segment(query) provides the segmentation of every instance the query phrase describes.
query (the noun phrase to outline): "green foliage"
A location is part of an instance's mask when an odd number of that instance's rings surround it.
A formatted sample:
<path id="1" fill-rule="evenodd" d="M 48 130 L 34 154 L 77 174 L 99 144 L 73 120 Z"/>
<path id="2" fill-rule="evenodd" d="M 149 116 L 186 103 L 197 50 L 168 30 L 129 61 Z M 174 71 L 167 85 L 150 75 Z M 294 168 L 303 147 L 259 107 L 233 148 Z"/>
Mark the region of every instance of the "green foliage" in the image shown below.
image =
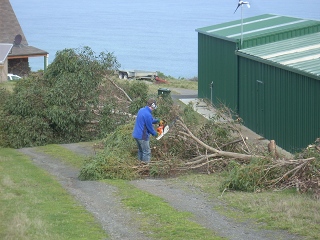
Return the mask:
<path id="1" fill-rule="evenodd" d="M 119 126 L 111 133 L 106 136 L 102 141 L 104 145 L 104 149 L 107 151 L 117 151 L 125 153 L 126 152 L 130 152 L 131 150 L 136 148 L 136 143 L 132 136 L 133 126 L 134 128 L 134 123 L 132 122 L 127 124 Z"/>
<path id="2" fill-rule="evenodd" d="M 10 94 L 10 93 L 7 89 L 3 88 L 0 88 L 0 94 L 1 98 L 0 105 L 0 109 L 3 109 L 4 108 L 6 99 L 9 98 Z"/>
<path id="3" fill-rule="evenodd" d="M 97 139 L 101 139 L 105 138 L 108 134 L 109 133 L 113 132 L 116 127 L 116 126 L 124 124 L 128 121 L 128 116 L 124 115 L 122 115 L 118 116 L 113 113 L 113 109 L 115 109 L 116 108 L 112 106 L 114 105 L 110 103 L 104 106 L 100 113 L 101 114 L 100 119 L 100 121 L 97 130 Z"/>
<path id="4" fill-rule="evenodd" d="M 136 114 L 137 112 L 141 107 L 145 106 L 148 99 L 148 86 L 145 82 L 139 81 L 133 81 L 126 85 L 126 91 L 133 101 L 131 103 L 129 107 L 129 112 L 132 114 Z"/>
<path id="5" fill-rule="evenodd" d="M 57 52 L 55 59 L 49 66 L 45 73 L 36 73 L 23 80 L 16 83 L 13 93 L 9 95 L 6 93 L 5 98 L 0 107 L 1 114 L 0 115 L 0 139 L 5 139 L 5 145 L 13 147 L 32 146 L 42 145 L 50 143 L 67 142 L 77 142 L 94 139 L 99 136 L 101 130 L 108 130 L 108 126 L 112 125 L 114 122 L 108 122 L 108 115 L 112 110 L 112 105 L 103 110 L 102 121 L 96 121 L 97 115 L 93 114 L 93 109 L 98 109 L 100 106 L 100 87 L 106 74 L 112 73 L 119 65 L 112 53 L 100 53 L 98 56 L 88 47 L 76 49 L 67 49 Z M 100 124 L 89 124 L 95 122 Z M 120 124 L 122 121 L 117 120 Z"/>
<path id="6" fill-rule="evenodd" d="M 183 111 L 183 118 L 186 124 L 198 124 L 198 114 L 193 108 L 193 104 L 191 102 L 187 105 L 186 105 Z"/>
<path id="7" fill-rule="evenodd" d="M 221 145 L 230 141 L 231 137 L 231 132 L 227 125 L 215 120 L 210 120 L 204 124 L 200 129 L 198 135 L 201 140 L 205 142 L 209 145 L 214 146 L 217 142 Z"/>
<path id="8" fill-rule="evenodd" d="M 50 128 L 47 122 L 43 119 L 37 116 L 30 117 L 24 118 L 20 116 L 15 115 L 11 115 L 4 117 L 0 115 L 0 119 L 4 119 L 7 121 L 0 121 L 0 127 L 1 131 L 0 136 L 0 142 L 2 146 L 7 147 L 20 148 L 26 146 L 37 146 L 43 144 L 44 142 L 48 142 L 52 141 L 53 137 L 53 133 Z"/>
<path id="9" fill-rule="evenodd" d="M 165 97 L 149 94 L 149 85 L 142 81 L 131 81 L 126 83 L 123 87 L 127 93 L 133 100 L 130 104 L 129 108 L 129 112 L 134 115 L 137 114 L 138 110 L 143 107 L 146 106 L 146 103 L 149 98 L 153 98 L 157 101 L 157 105 L 158 107 L 154 112 L 153 110 L 153 115 L 154 117 L 163 118 L 168 118 L 168 114 L 170 113 L 172 108 L 173 102 L 172 98 L 169 96 Z"/>
<path id="10" fill-rule="evenodd" d="M 44 109 L 47 107 L 44 101 L 45 92 L 44 91 L 44 82 L 43 77 L 36 75 L 29 76 L 30 77 L 16 83 L 13 93 L 6 99 L 4 109 L 7 115 L 12 115 L 19 116 L 25 118 L 38 116 L 36 117 L 45 117 Z"/>
<path id="11" fill-rule="evenodd" d="M 134 170 L 133 167 L 137 162 L 132 159 L 128 158 L 126 154 L 121 155 L 118 151 L 114 152 L 107 152 L 103 151 L 105 152 L 98 153 L 95 157 L 91 158 L 87 161 L 86 161 L 85 165 L 81 170 L 79 176 L 79 180 L 89 180 L 112 179 L 122 179 L 131 180 L 137 178 L 138 176 Z"/>
<path id="12" fill-rule="evenodd" d="M 270 169 L 268 172 L 265 167 L 265 166 L 272 163 L 271 159 L 266 159 L 252 158 L 249 164 L 242 164 L 235 161 L 231 161 L 228 166 L 228 169 L 226 173 L 225 179 L 220 188 L 220 190 L 229 189 L 242 191 L 253 192 L 259 189 L 263 189 L 267 186 L 266 184 L 266 180 L 271 180 L 275 178 L 279 174 L 277 168 Z"/>
<path id="13" fill-rule="evenodd" d="M 92 157 L 86 161 L 83 167 L 80 172 L 79 178 L 82 180 L 112 179 L 133 179 L 139 177 L 133 167 L 137 164 L 136 155 L 135 153 L 133 157 L 133 153 L 136 149 L 136 143 L 132 137 L 131 132 L 132 134 L 133 124 L 128 124 L 120 126 L 113 132 L 108 135 L 103 141 L 104 147 L 103 151 Z"/>
<path id="14" fill-rule="evenodd" d="M 50 66 L 45 74 L 46 82 L 48 87 L 45 101 L 47 105 L 47 116 L 51 123 L 52 128 L 61 135 L 61 137 L 70 141 L 80 141 L 90 138 L 82 133 L 86 133 L 87 123 L 95 117 L 92 113 L 91 109 L 99 103 L 99 95 L 98 88 L 102 81 L 105 74 L 117 67 L 117 62 L 111 53 L 101 53 L 98 57 L 90 48 L 86 47 L 85 48 L 76 50 L 72 49 L 66 49 L 57 53 L 55 60 Z"/>
<path id="15" fill-rule="evenodd" d="M 314 158 L 313 160 L 301 167 L 301 161 L 295 160 L 289 161 L 285 164 L 278 164 L 271 159 L 273 158 L 252 158 L 249 164 L 245 164 L 233 161 L 228 165 L 228 169 L 225 173 L 226 177 L 220 188 L 221 190 L 228 189 L 252 192 L 254 191 L 278 187 L 293 187 L 292 183 L 300 182 L 299 193 L 308 192 L 317 197 L 319 193 L 317 183 L 320 176 L 319 172 L 320 164 L 320 153 L 315 144 L 299 153 L 294 157 L 297 159 L 307 159 Z M 293 161 L 297 162 L 293 165 Z"/>
<path id="16" fill-rule="evenodd" d="M 154 116 L 160 119 L 166 119 L 167 121 L 172 120 L 176 115 L 177 117 L 177 112 L 174 111 L 173 106 L 173 101 L 171 97 L 169 96 L 165 97 L 159 96 L 156 98 L 157 104 L 157 108 L 153 113 Z"/>

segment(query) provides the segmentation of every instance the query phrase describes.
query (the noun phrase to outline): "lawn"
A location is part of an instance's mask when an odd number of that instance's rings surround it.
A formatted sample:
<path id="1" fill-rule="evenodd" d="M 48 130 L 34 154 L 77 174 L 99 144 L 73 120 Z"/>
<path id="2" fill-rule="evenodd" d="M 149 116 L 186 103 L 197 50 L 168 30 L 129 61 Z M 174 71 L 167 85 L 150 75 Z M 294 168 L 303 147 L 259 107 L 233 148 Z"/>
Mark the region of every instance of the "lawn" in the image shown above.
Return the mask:
<path id="1" fill-rule="evenodd" d="M 51 175 L 33 165 L 29 158 L 12 149 L 0 148 L 0 239 L 44 239 L 48 240 L 67 239 L 105 239 L 107 235 L 96 221 L 93 216 L 89 213 L 73 199 Z"/>

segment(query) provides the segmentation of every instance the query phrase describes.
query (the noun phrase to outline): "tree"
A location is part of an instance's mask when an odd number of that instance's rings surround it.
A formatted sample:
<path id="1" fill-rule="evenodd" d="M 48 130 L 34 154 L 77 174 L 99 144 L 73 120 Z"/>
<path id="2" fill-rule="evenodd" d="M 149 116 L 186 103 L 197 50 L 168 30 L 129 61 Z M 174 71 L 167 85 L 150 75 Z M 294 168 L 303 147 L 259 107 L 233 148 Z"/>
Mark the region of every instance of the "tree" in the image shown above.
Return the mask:
<path id="1" fill-rule="evenodd" d="M 101 92 L 105 84 L 104 80 L 106 75 L 112 75 L 119 65 L 113 53 L 107 53 L 101 52 L 97 57 L 90 47 L 84 47 L 77 49 L 66 49 L 57 52 L 55 59 L 49 66 L 45 74 L 35 74 L 22 81 L 18 82 L 13 93 L 4 99 L 5 103 L 1 112 L 0 121 L 0 125 L 2 140 L 7 146 L 14 147 L 32 146 L 50 143 L 81 141 L 92 139 L 98 135 L 102 124 L 98 119 L 104 119 L 102 114 L 108 114 L 114 110 L 115 101 L 102 97 Z"/>

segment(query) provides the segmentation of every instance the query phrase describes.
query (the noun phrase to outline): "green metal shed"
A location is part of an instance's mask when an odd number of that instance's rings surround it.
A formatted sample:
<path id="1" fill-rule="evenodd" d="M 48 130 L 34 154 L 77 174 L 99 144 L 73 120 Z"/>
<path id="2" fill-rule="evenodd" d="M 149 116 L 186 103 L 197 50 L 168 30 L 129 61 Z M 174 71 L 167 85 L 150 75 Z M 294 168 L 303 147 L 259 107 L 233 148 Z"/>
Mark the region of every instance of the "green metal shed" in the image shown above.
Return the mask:
<path id="1" fill-rule="evenodd" d="M 268 139 L 274 139 L 279 146 L 288 151 L 294 152 L 299 150 L 314 142 L 316 138 L 320 137 L 320 113 L 319 109 L 320 97 L 320 33 L 316 33 L 307 35 L 236 51 L 236 54 L 239 58 L 239 115 L 244 121 L 244 125 Z"/>
<path id="2" fill-rule="evenodd" d="M 238 106 L 239 98 L 238 91 L 239 87 L 238 74 L 238 58 L 235 54 L 236 50 L 265 44 L 313 33 L 320 32 L 320 22 L 316 21 L 277 15 L 267 14 L 257 16 L 243 19 L 243 30 L 241 33 L 241 20 L 234 21 L 196 29 L 198 33 L 198 97 L 210 99 L 214 105 L 223 104 L 238 112 Z M 243 39 L 243 43 L 241 47 L 241 35 Z"/>

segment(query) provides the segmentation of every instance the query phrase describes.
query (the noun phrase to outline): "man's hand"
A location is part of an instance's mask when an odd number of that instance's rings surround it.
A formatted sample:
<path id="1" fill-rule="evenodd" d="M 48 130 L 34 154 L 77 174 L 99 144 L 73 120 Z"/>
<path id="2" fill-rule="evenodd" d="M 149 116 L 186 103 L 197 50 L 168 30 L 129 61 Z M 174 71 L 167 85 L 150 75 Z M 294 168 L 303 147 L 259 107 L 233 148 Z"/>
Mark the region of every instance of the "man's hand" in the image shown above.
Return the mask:
<path id="1" fill-rule="evenodd" d="M 166 121 L 164 120 L 160 120 L 159 123 L 160 126 L 163 126 L 164 125 Z"/>

